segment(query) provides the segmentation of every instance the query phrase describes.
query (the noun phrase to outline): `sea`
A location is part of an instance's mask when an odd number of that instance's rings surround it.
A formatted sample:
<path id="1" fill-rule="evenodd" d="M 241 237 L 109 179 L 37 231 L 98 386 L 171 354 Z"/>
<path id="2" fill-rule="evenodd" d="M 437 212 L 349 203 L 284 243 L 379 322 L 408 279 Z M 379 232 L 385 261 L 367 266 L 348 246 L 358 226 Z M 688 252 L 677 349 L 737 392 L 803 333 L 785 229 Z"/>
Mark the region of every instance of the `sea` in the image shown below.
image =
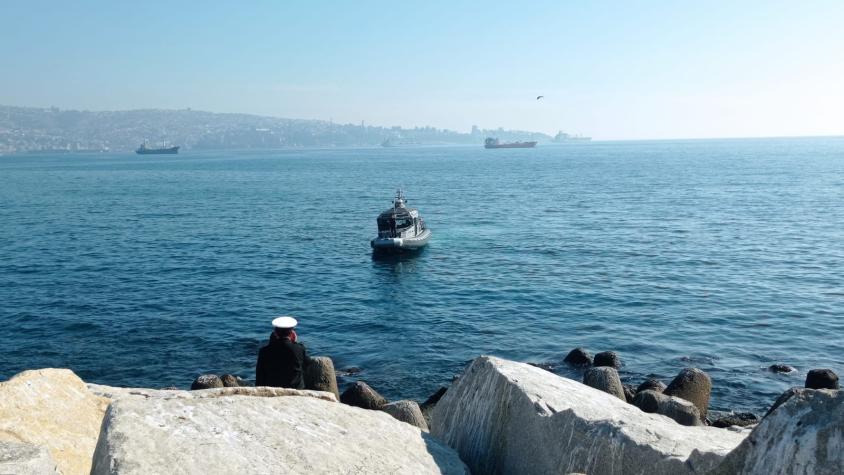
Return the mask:
<path id="1" fill-rule="evenodd" d="M 581 379 L 582 372 L 561 362 L 573 347 L 620 354 L 622 380 L 637 385 L 650 376 L 669 382 L 683 367 L 699 367 L 712 377 L 711 409 L 762 412 L 787 387 L 803 385 L 807 370 L 826 367 L 844 375 L 844 138 L 796 138 L 575 143 L 493 151 L 474 146 L 216 151 L 183 150 L 178 156 L 140 156 L 130 153 L 9 155 L 0 159 L 0 381 L 28 368 L 69 367 L 87 382 L 136 387 L 188 387 L 197 375 L 231 373 L 253 381 L 257 351 L 267 342 L 274 316 L 293 315 L 301 322 L 297 333 L 311 355 L 330 355 L 344 385 L 362 379 L 390 399 L 423 399 L 451 381 L 475 356 L 490 355 L 545 365 L 562 376 Z M 376 216 L 389 206 L 400 187 L 434 232 L 428 248 L 416 255 L 373 259 L 369 241 L 376 233 Z M 775 362 L 794 366 L 797 372 L 776 375 L 767 368 Z"/>

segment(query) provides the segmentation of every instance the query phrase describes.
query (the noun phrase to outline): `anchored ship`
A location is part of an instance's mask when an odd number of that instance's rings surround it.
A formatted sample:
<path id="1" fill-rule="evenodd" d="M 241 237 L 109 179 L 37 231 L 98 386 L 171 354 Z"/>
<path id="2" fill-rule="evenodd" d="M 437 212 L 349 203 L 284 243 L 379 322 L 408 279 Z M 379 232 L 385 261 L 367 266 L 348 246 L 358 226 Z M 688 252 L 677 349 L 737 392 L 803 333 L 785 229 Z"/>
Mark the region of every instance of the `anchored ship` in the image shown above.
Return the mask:
<path id="1" fill-rule="evenodd" d="M 537 142 L 535 141 L 520 142 L 502 143 L 496 138 L 487 138 L 485 141 L 484 147 L 488 149 L 507 148 L 532 148 L 536 146 Z"/>
<path id="2" fill-rule="evenodd" d="M 178 154 L 179 146 L 168 147 L 164 146 L 160 148 L 151 148 L 147 146 L 145 141 L 135 152 L 140 155 L 153 154 Z"/>
<path id="3" fill-rule="evenodd" d="M 591 141 L 591 137 L 580 135 L 574 134 L 574 135 L 559 131 L 554 138 L 554 142 L 561 143 L 576 141 Z"/>

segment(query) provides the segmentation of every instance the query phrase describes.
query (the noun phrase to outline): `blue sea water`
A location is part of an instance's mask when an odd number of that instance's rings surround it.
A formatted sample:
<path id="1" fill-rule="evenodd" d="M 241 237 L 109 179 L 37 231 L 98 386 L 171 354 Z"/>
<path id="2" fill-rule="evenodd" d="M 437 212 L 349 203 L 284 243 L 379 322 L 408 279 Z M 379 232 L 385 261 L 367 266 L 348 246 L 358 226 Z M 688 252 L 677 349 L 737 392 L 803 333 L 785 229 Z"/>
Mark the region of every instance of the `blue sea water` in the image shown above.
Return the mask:
<path id="1" fill-rule="evenodd" d="M 844 373 L 844 139 L 838 138 L 617 142 L 546 146 L 525 150 L 486 150 L 474 147 L 437 147 L 226 152 L 185 152 L 177 156 L 140 157 L 130 154 L 0 156 L 0 380 L 31 367 L 70 367 L 87 381 L 126 386 L 188 386 L 197 374 L 230 372 L 252 379 L 257 351 L 269 335 L 271 317 L 289 313 L 300 319 L 299 336 L 313 354 L 332 355 L 338 368 L 361 367 L 358 375 L 389 398 L 426 398 L 481 353 L 525 361 L 558 363 L 575 346 L 621 353 L 624 381 L 637 384 L 649 375 L 669 380 L 683 367 L 696 366 L 712 375 L 714 409 L 762 410 L 786 387 L 802 384 L 808 369 L 825 366 Z M 434 232 L 428 249 L 416 257 L 373 261 L 369 246 L 378 213 L 388 207 L 396 187 L 401 185 Z M 765 369 L 774 362 L 797 366 L 795 374 L 772 374 Z M 579 378 L 577 371 L 559 365 L 559 373 Z"/>

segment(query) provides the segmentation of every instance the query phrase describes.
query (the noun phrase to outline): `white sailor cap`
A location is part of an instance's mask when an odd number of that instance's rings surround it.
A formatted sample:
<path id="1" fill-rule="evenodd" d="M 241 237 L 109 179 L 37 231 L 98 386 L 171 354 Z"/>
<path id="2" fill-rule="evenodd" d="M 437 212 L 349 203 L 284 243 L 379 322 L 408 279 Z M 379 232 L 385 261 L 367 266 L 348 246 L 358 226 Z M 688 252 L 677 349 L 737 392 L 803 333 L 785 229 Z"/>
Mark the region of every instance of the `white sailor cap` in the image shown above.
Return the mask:
<path id="1" fill-rule="evenodd" d="M 297 326 L 298 322 L 295 318 L 288 316 L 283 316 L 275 318 L 272 322 L 272 326 L 275 328 L 284 329 L 291 329 Z"/>

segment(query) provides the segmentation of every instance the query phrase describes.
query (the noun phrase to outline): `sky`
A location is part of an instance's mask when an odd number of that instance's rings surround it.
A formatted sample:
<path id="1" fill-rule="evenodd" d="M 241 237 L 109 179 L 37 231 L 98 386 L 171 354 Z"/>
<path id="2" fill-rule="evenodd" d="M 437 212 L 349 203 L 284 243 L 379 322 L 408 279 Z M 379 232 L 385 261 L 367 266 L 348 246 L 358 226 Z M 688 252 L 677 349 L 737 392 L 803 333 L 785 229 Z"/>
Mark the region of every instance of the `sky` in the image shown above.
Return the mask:
<path id="1" fill-rule="evenodd" d="M 640 139 L 844 135 L 844 1 L 562 1 L 505 2 L 501 1 L 284 1 L 78 1 L 2 0 L 0 7 L 0 105 L 107 110 L 150 108 L 209 110 L 390 126 L 432 126 L 468 132 L 471 126 L 585 134 L 598 139 Z"/>

